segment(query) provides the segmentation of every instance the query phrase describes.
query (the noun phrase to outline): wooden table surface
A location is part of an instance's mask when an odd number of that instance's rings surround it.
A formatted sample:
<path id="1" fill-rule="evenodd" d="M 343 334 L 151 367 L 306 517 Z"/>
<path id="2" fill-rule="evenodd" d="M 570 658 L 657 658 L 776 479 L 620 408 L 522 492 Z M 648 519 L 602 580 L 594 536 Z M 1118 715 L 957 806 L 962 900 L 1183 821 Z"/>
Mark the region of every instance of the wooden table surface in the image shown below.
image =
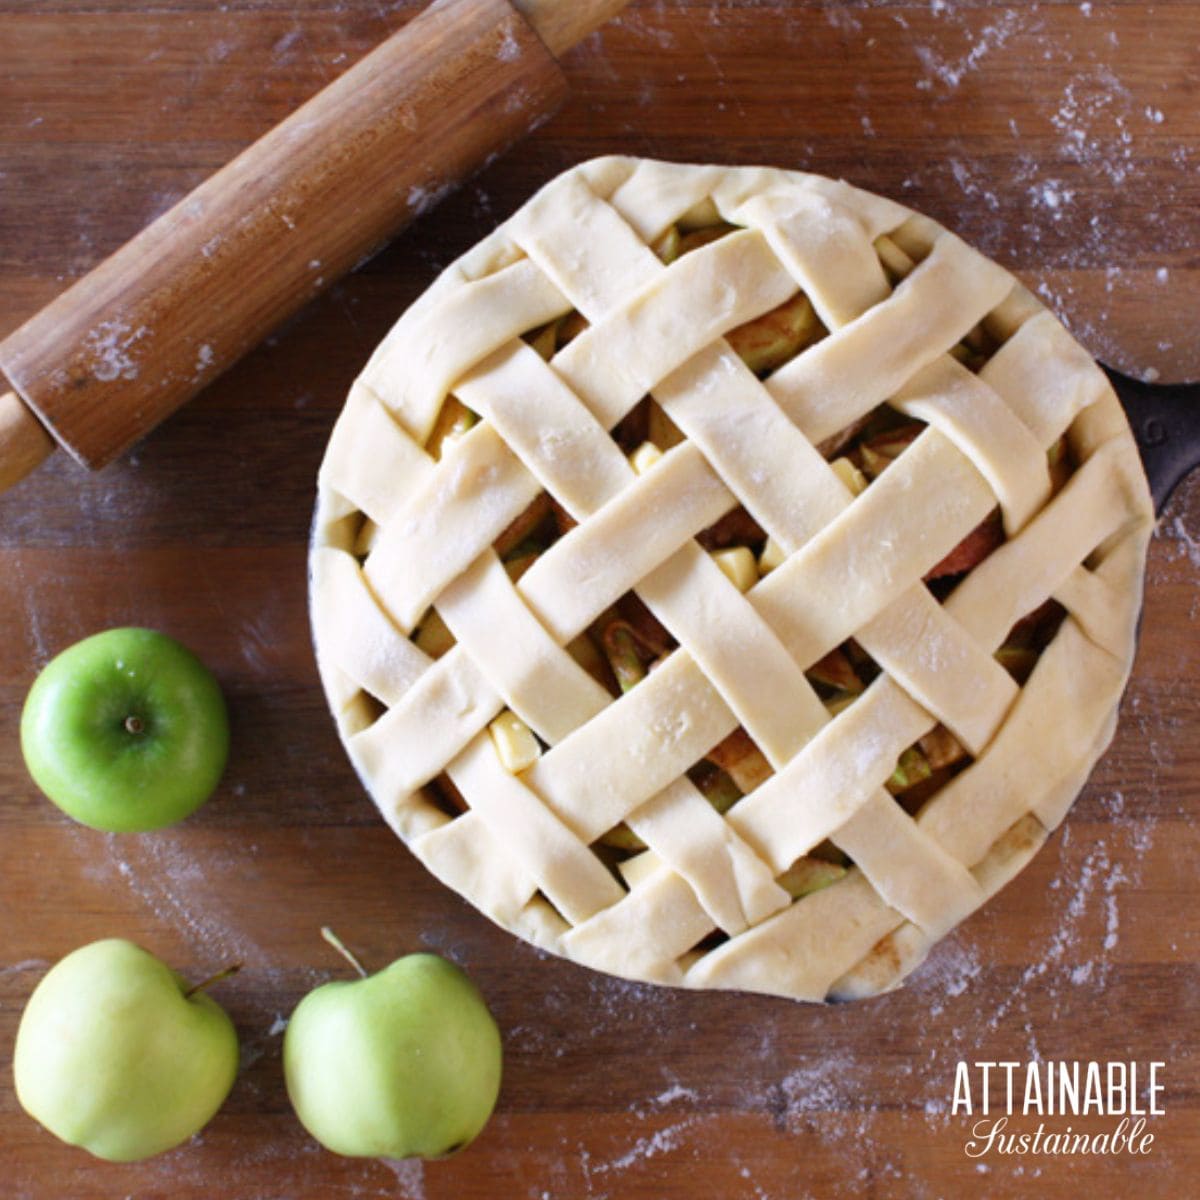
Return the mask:
<path id="1" fill-rule="evenodd" d="M 850 1197 L 1187 1197 L 1200 1167 L 1197 930 L 1200 793 L 1200 657 L 1193 629 L 1200 601 L 1200 483 L 1183 487 L 1152 545 L 1141 647 L 1116 742 L 1059 832 L 1020 879 L 940 945 L 901 993 L 824 1010 L 761 997 L 689 993 L 628 985 L 534 953 L 435 882 L 379 821 L 342 754 L 315 678 L 305 603 L 305 549 L 318 459 L 349 383 L 387 327 L 440 270 L 555 172 L 605 151 L 794 166 L 845 177 L 932 214 L 1023 275 L 1103 358 L 1165 379 L 1200 375 L 1196 314 L 1200 306 L 1200 2 L 988 4 L 982 0 L 756 3 L 750 0 L 644 0 L 565 58 L 573 99 L 553 121 L 300 316 L 123 461 L 93 477 L 60 456 L 0 501 L 0 1193 L 7 1197 L 360 1197 L 461 1198 L 708 1197 L 732 1200 Z M 388 0 L 0 0 L 0 335 L 16 324 L 417 10 Z M 235 959 L 246 969 L 216 990 L 242 1036 L 243 1068 L 225 1109 L 194 1142 L 149 1163 L 115 1168 L 62 1145 L 23 1116 L 12 1093 L 8 1062 L 21 1005 L 48 965 L 77 945 L 109 934 L 131 936 L 196 979 Z M 318 1149 L 291 1115 L 280 1075 L 281 1026 L 302 993 L 343 969 L 317 935 L 328 922 L 374 966 L 417 948 L 447 953 L 473 972 L 505 1033 L 505 1078 L 498 1112 L 477 1144 L 457 1159 L 430 1164 L 343 1160 Z M 18 747 L 19 708 L 40 665 L 78 637 L 125 622 L 159 627 L 189 643 L 216 671 L 229 697 L 235 735 L 227 777 L 213 801 L 181 826 L 151 835 L 106 836 L 71 823 L 28 781 Z M 950 1114 L 956 1061 L 1052 1059 L 1164 1061 L 1165 1108 L 1149 1158 L 966 1157 L 967 1118 Z"/>

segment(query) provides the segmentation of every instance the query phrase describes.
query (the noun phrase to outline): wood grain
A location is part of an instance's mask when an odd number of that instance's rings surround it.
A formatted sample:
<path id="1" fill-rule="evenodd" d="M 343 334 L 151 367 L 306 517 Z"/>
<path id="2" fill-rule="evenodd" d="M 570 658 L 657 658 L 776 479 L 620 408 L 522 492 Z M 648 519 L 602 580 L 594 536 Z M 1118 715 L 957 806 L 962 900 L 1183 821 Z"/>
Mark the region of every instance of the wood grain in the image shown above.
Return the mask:
<path id="1" fill-rule="evenodd" d="M 514 5 L 537 31 L 551 53 L 557 56 L 570 49 L 614 17 L 628 5 L 629 0 L 513 0 Z"/>
<path id="2" fill-rule="evenodd" d="M 91 468 L 103 467 L 233 363 L 294 312 L 494 156 L 547 118 L 563 100 L 566 87 L 557 65 L 529 24 L 504 0 L 445 0 L 414 18 L 0 343 L 0 369 L 69 453 Z"/>
<path id="3" fill-rule="evenodd" d="M 1200 4 L 927 4 L 646 0 L 564 59 L 573 97 L 556 118 L 297 317 L 126 457 L 94 476 L 58 455 L 0 502 L 0 1111 L 0 1192 L 32 1199 L 358 1197 L 755 1200 L 1031 1196 L 1174 1200 L 1191 1194 L 1200 1161 L 1198 838 L 1200 811 L 1200 480 L 1183 485 L 1152 544 L 1140 650 L 1115 743 L 1060 831 L 1015 883 L 950 937 L 903 991 L 861 1004 L 816 1010 L 762 998 L 635 988 L 533 953 L 439 886 L 382 825 L 346 763 L 320 697 L 308 639 L 304 558 L 317 463 L 348 384 L 391 323 L 437 273 L 553 174 L 587 155 L 621 150 L 678 158 L 773 162 L 843 176 L 931 213 L 1020 273 L 1116 364 L 1178 378 L 1196 374 L 1200 120 L 1194 47 Z M 18 323 L 417 10 L 362 0 L 46 0 L 0 0 L 0 172 L 0 334 Z M 89 939 L 120 933 L 137 938 L 194 978 L 235 957 L 248 967 L 218 990 L 241 1032 L 245 1062 L 228 1105 L 199 1140 L 149 1164 L 107 1168 L 57 1143 L 23 1116 L 4 1077 L 20 1007 L 50 961 Z M 309 987 L 343 970 L 317 933 L 328 922 L 373 965 L 417 947 L 453 954 L 475 974 L 505 1031 L 506 1071 L 499 1112 L 477 1145 L 455 1159 L 421 1168 L 342 1160 L 317 1150 L 290 1114 L 280 1075 L 278 1021 Z M 106 837 L 70 824 L 28 782 L 16 743 L 20 705 L 40 663 L 73 639 L 126 620 L 154 625 L 186 640 L 212 665 L 231 699 L 235 744 L 228 777 L 212 802 L 179 828 L 143 837 Z M 1166 1059 L 1167 1107 L 1149 1160 L 991 1160 L 984 1174 L 962 1152 L 966 1123 L 949 1109 L 956 1060 L 1045 1058 Z"/>

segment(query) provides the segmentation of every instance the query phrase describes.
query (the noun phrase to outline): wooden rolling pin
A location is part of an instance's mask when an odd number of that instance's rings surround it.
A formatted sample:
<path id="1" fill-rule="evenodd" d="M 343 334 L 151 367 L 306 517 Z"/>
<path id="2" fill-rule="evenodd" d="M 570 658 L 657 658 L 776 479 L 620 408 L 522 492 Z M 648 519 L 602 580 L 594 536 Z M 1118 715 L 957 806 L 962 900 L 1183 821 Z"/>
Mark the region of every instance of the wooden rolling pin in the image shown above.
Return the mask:
<path id="1" fill-rule="evenodd" d="M 446 193 L 548 117 L 564 100 L 567 87 L 556 58 L 625 6 L 621 0 L 438 0 L 0 343 L 0 368 L 15 391 L 0 395 L 0 491 L 38 465 L 59 444 L 92 469 L 109 462 L 262 340 L 268 333 Z"/>

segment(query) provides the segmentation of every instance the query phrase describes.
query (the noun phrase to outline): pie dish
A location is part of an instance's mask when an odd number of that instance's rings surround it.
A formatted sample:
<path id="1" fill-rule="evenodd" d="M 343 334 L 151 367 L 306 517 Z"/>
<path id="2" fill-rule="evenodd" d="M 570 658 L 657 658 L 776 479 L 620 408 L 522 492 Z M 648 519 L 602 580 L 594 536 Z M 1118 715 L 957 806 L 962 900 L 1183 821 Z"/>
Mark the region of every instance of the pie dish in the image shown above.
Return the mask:
<path id="1" fill-rule="evenodd" d="M 321 466 L 311 563 L 311 605 L 319 672 L 344 745 L 385 819 L 432 872 L 495 921 L 539 947 L 624 978 L 681 986 L 749 990 L 814 1001 L 865 996 L 895 987 L 936 941 L 1016 875 L 1060 821 L 1111 737 L 1132 658 L 1152 506 L 1131 433 L 1107 379 L 1065 329 L 1011 275 L 931 220 L 840 181 L 774 169 L 695 166 L 609 156 L 562 174 L 439 278 L 393 327 L 353 386 Z"/>

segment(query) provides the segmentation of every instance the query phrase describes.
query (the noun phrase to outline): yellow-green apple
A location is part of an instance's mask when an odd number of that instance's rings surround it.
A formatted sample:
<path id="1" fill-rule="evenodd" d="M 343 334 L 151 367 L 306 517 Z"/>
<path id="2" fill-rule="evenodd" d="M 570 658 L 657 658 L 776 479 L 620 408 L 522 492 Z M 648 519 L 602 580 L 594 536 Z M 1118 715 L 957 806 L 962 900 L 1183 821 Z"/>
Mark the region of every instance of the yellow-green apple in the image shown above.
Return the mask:
<path id="1" fill-rule="evenodd" d="M 500 1033 L 478 989 L 460 968 L 439 956 L 420 952 L 401 958 L 369 977 L 349 954 L 363 978 L 328 983 L 307 994 L 295 1008 L 284 1036 L 283 1057 L 288 1094 L 303 1125 L 324 1146 L 342 1155 L 393 1158 L 444 1156 L 465 1146 L 482 1130 L 495 1106 L 502 1074 Z"/>
<path id="2" fill-rule="evenodd" d="M 49 971 L 32 993 L 19 1024 L 13 1066 L 17 1097 L 26 1111 L 54 1135 L 101 1158 L 118 1162 L 135 1161 L 164 1151 L 190 1138 L 212 1118 L 231 1089 L 239 1061 L 235 1029 L 225 1011 L 202 990 L 194 989 L 156 957 L 125 939 L 95 941 L 70 953 Z"/>

